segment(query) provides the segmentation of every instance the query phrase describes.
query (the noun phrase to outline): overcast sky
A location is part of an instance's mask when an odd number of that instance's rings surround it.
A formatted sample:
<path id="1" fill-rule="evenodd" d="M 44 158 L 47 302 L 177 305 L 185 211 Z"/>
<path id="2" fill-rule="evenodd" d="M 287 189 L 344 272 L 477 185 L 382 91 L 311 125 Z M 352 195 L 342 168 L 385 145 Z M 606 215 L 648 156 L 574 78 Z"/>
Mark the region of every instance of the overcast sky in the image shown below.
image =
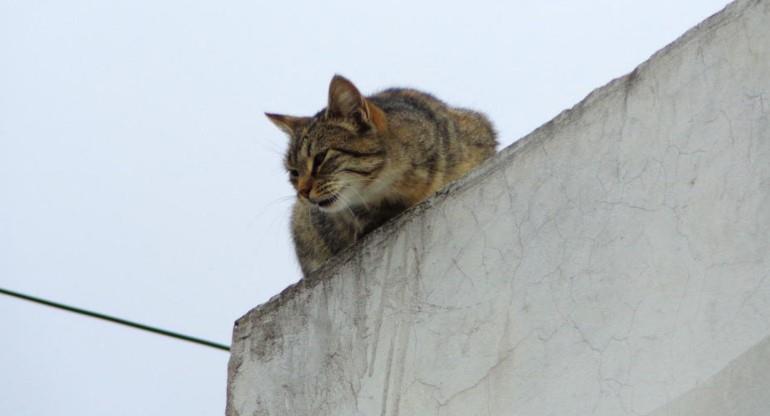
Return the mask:
<path id="1" fill-rule="evenodd" d="M 450 103 L 485 111 L 499 128 L 501 144 L 508 145 L 582 99 L 588 92 L 627 72 L 695 24 L 722 8 L 726 0 L 614 0 L 371 2 L 271 1 L 0 1 L 0 286 L 229 344 L 232 322 L 299 278 L 287 229 L 292 192 L 280 163 L 286 139 L 261 113 L 267 111 L 307 116 L 324 106 L 328 82 L 335 72 L 348 76 L 365 94 L 392 86 L 409 86 L 429 91 Z M 45 308 L 0 295 L 0 415 L 216 415 L 224 412 L 227 353 Z"/>

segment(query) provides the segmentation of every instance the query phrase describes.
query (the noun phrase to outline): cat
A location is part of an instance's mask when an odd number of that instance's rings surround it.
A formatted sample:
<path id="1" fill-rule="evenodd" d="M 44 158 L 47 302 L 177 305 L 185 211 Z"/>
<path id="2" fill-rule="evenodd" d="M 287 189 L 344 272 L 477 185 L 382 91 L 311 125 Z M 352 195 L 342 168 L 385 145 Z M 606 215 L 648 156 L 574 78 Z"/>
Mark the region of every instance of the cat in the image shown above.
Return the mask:
<path id="1" fill-rule="evenodd" d="M 365 98 L 352 82 L 337 74 L 330 82 L 327 107 L 311 117 L 299 117 L 267 113 L 267 117 L 289 136 L 290 140 L 284 163 L 291 183 L 297 192 L 297 199 L 292 209 L 291 224 L 293 241 L 302 272 L 306 276 L 321 266 L 325 261 L 398 214 L 424 200 L 449 183 L 459 178 L 494 154 L 497 145 L 496 134 L 491 122 L 483 114 L 470 110 L 450 107 L 430 94 L 411 89 L 392 88 Z"/>

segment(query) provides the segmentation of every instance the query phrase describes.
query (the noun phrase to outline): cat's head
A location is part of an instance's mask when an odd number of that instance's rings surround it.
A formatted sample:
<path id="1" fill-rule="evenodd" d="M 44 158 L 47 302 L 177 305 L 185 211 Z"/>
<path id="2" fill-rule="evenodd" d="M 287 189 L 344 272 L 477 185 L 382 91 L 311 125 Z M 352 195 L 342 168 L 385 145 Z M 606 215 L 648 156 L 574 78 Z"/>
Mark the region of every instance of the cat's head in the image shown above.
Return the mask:
<path id="1" fill-rule="evenodd" d="M 365 206 L 377 198 L 387 180 L 388 159 L 384 140 L 387 124 L 384 112 L 362 96 L 358 90 L 350 81 L 336 74 L 330 82 L 327 107 L 313 117 L 298 117 L 266 113 L 269 119 L 290 137 L 290 143 L 284 159 L 284 164 L 298 196 L 327 212 L 336 212 L 360 205 Z"/>

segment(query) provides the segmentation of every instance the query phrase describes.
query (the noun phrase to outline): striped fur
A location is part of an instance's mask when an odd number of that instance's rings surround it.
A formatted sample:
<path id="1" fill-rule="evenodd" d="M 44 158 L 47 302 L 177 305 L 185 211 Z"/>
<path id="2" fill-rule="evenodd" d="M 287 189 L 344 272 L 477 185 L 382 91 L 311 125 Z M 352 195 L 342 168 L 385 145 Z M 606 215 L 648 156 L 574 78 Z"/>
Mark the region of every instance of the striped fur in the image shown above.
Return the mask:
<path id="1" fill-rule="evenodd" d="M 390 89 L 365 98 L 350 81 L 338 75 L 330 81 L 328 106 L 313 117 L 296 117 L 273 114 L 266 114 L 275 124 L 289 135 L 290 141 L 284 162 L 298 197 L 293 209 L 291 225 L 296 251 L 303 273 L 307 275 L 336 253 L 360 239 L 365 234 L 459 178 L 494 154 L 497 143 L 492 125 L 484 115 L 470 110 L 450 107 L 429 94 L 410 89 Z"/>

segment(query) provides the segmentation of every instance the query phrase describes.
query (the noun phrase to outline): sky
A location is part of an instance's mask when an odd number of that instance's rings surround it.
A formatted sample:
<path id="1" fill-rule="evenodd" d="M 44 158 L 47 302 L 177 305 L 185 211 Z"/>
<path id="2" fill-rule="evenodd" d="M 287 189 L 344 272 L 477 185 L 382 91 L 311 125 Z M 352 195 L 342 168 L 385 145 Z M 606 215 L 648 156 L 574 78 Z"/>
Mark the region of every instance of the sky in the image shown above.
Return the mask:
<path id="1" fill-rule="evenodd" d="M 452 104 L 486 112 L 496 125 L 503 148 L 580 101 L 594 89 L 626 73 L 687 30 L 729 3 L 724 0 L 631 0 L 314 2 L 310 1 L 90 1 L 0 0 L 0 287 L 228 344 L 233 321 L 300 278 L 287 227 L 293 192 L 280 163 L 287 139 L 261 114 L 265 111 L 308 116 L 324 106 L 329 81 L 335 72 L 350 78 L 364 94 L 399 85 L 425 90 Z M 228 353 L 58 311 L 0 295 L 0 415 L 214 415 L 224 413 Z"/>

